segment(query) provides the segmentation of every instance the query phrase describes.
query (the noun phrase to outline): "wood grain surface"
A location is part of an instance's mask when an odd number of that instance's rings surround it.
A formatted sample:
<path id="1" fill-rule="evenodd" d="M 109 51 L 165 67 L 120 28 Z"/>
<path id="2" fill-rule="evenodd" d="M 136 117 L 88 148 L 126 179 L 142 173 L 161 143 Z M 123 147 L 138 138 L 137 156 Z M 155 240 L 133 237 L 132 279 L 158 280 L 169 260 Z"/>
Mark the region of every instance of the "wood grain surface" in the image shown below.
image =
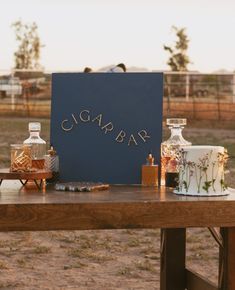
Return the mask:
<path id="1" fill-rule="evenodd" d="M 232 228 L 221 228 L 221 234 L 223 238 L 223 247 L 220 246 L 220 261 L 219 274 L 220 272 L 219 279 L 219 284 L 221 284 L 219 290 L 234 290 L 235 288 L 235 227 L 230 227 Z"/>
<path id="2" fill-rule="evenodd" d="M 231 227 L 235 226 L 235 194 L 223 197 L 199 197 L 201 198 L 179 196 L 175 195 L 171 190 L 152 188 L 137 186 L 111 186 L 109 190 L 101 192 L 78 193 L 68 192 L 60 192 L 56 191 L 52 188 L 40 191 L 33 187 L 20 187 L 18 182 L 14 181 L 5 181 L 0 188 L 0 231 L 27 230 L 69 230 L 100 229 L 143 228 L 216 227 Z"/>
<path id="3" fill-rule="evenodd" d="M 186 228 L 179 228 L 177 229 L 161 229 L 161 251 L 160 282 L 161 280 L 160 290 L 185 290 L 186 286 L 186 274 L 185 267 L 186 245 Z"/>
<path id="4" fill-rule="evenodd" d="M 217 285 L 216 285 L 204 277 L 192 270 L 186 269 L 186 273 L 187 285 L 186 289 L 189 290 L 222 290 L 217 287 Z"/>
<path id="5" fill-rule="evenodd" d="M 11 172 L 10 169 L 0 169 L 0 179 L 7 179 L 12 180 L 19 179 L 24 180 L 43 179 L 52 178 L 52 172 L 50 171 L 40 170 L 29 172 Z"/>

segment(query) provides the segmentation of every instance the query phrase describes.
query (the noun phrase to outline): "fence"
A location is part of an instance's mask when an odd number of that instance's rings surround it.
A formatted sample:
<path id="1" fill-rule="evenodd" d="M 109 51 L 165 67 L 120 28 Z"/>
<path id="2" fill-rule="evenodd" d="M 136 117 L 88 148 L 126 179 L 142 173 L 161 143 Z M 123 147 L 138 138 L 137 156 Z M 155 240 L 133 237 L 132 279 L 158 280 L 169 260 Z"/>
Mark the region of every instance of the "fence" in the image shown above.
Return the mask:
<path id="1" fill-rule="evenodd" d="M 185 117 L 193 119 L 214 120 L 235 120 L 235 74 L 203 74 L 191 72 L 183 73 L 164 72 L 164 117 Z M 17 70 L 10 72 L 0 72 L 0 116 L 12 115 L 16 116 L 39 117 L 50 118 L 51 86 L 51 73 L 47 73 L 40 71 L 30 71 L 26 70 L 22 71 Z"/>
<path id="2" fill-rule="evenodd" d="M 50 117 L 51 91 L 51 73 L 46 73 L 42 71 L 19 70 L 15 70 L 11 72 L 0 72 L 0 116 L 11 115 L 17 116 L 40 117 Z"/>
<path id="3" fill-rule="evenodd" d="M 193 72 L 181 73 L 166 72 L 164 75 L 164 115 L 175 117 L 180 116 L 193 119 L 208 120 L 235 120 L 235 74 L 202 74 Z"/>

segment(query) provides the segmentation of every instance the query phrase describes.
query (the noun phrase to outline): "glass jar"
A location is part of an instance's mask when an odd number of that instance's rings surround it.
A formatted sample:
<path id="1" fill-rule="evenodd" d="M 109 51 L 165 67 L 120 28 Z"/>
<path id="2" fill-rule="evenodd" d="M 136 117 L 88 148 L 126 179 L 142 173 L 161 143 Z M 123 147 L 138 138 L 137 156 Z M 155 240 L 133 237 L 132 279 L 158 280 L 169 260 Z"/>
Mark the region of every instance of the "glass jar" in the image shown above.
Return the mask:
<path id="1" fill-rule="evenodd" d="M 31 145 L 27 144 L 13 144 L 9 147 L 11 147 L 11 164 L 10 171 L 13 172 L 28 172 L 32 170 L 32 166 L 31 149 Z"/>
<path id="2" fill-rule="evenodd" d="M 39 122 L 30 122 L 28 126 L 29 126 L 29 131 L 30 135 L 28 139 L 27 139 L 22 143 L 32 145 L 32 164 L 33 168 L 38 169 L 44 169 L 45 161 L 44 156 L 45 158 L 46 150 L 46 142 L 40 137 L 41 125 Z"/>
<path id="3" fill-rule="evenodd" d="M 47 180 L 48 183 L 54 183 L 58 181 L 59 179 L 59 157 L 53 147 L 52 145 L 49 151 L 48 149 L 48 153 L 49 154 L 45 155 L 45 169 L 52 172 L 52 178 L 48 179 Z"/>
<path id="4" fill-rule="evenodd" d="M 171 187 L 176 187 L 179 170 L 178 165 L 179 150 L 181 147 L 193 145 L 184 139 L 182 135 L 182 131 L 184 127 L 187 123 L 187 119 L 177 118 L 171 118 L 166 120 L 167 125 L 171 131 L 171 135 L 169 139 L 165 141 L 161 144 L 161 185 L 165 185 Z"/>

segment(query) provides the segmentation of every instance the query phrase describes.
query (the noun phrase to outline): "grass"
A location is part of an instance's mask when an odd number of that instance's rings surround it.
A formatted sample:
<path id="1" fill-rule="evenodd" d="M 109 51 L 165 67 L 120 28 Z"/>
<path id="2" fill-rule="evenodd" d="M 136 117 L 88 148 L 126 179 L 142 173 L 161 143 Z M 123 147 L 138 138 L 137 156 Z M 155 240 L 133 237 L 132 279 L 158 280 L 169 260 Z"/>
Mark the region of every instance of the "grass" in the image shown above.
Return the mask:
<path id="1" fill-rule="evenodd" d="M 63 268 L 65 270 L 74 269 L 78 269 L 83 268 L 89 266 L 85 263 L 83 263 L 79 261 L 79 262 L 74 263 L 70 265 L 64 265 Z"/>
<path id="2" fill-rule="evenodd" d="M 7 263 L 3 261 L 0 260 L 0 270 L 5 270 L 9 269 L 9 267 Z"/>
<path id="3" fill-rule="evenodd" d="M 121 267 L 119 270 L 118 268 L 117 275 L 126 276 L 127 276 L 127 277 L 132 275 L 133 268 L 132 270 L 132 268 L 128 266 L 123 266 L 125 267 Z"/>
<path id="4" fill-rule="evenodd" d="M 83 253 L 85 252 L 80 249 L 74 248 L 68 250 L 68 255 L 74 258 L 83 258 L 85 254 Z"/>
<path id="5" fill-rule="evenodd" d="M 105 236 L 101 238 L 103 239 L 98 238 L 97 235 L 88 235 L 84 234 L 73 236 L 71 233 L 68 237 L 66 234 L 63 236 L 58 238 L 59 241 L 68 244 L 74 244 L 78 245 L 78 249 L 75 249 L 75 253 L 76 251 L 77 250 L 79 251 L 92 249 L 94 250 L 99 249 L 110 250 L 114 248 L 114 245 L 112 240 L 110 236 Z M 66 247 L 66 245 L 59 245 L 62 247 Z"/>
<path id="6" fill-rule="evenodd" d="M 147 259 L 144 261 L 140 261 L 139 263 L 139 261 L 135 263 L 135 266 L 138 270 L 151 272 L 152 273 L 156 273 L 156 265 L 152 263 L 148 260 Z"/>
<path id="7" fill-rule="evenodd" d="M 129 246 L 127 247 L 139 247 L 140 245 L 140 240 L 137 238 L 136 237 L 132 238 L 132 239 L 128 241 L 127 245 Z"/>
<path id="8" fill-rule="evenodd" d="M 148 230 L 147 234 L 146 232 L 146 237 L 159 237 L 159 229 L 155 229 L 153 230 Z"/>
<path id="9" fill-rule="evenodd" d="M 113 260 L 115 259 L 114 256 L 111 255 L 106 253 L 105 254 L 101 254 L 96 251 L 95 252 L 85 249 L 87 250 L 85 250 L 81 248 L 71 248 L 73 249 L 69 249 L 68 254 L 70 256 L 73 258 L 88 259 L 93 262 L 97 263 L 101 263 Z"/>
<path id="10" fill-rule="evenodd" d="M 32 253 L 35 254 L 46 254 L 51 253 L 51 248 L 46 246 L 36 246 L 36 247 L 32 249 Z"/>
<path id="11" fill-rule="evenodd" d="M 60 240 L 58 241 L 69 244 L 74 243 L 76 242 L 74 238 L 71 236 L 72 237 L 64 236 L 63 238 L 63 236 L 57 240 Z"/>
<path id="12" fill-rule="evenodd" d="M 104 254 L 94 253 L 88 253 L 87 256 L 88 259 L 95 263 L 101 264 L 102 263 L 115 260 L 115 257 L 111 255 L 107 254 L 102 255 Z"/>
<path id="13" fill-rule="evenodd" d="M 140 254 L 146 255 L 150 255 L 155 254 L 159 252 L 156 246 L 155 248 L 150 242 L 150 244 L 146 246 L 140 250 Z"/>
<path id="14" fill-rule="evenodd" d="M 0 248 L 10 248 L 10 249 L 14 248 L 19 245 L 19 241 L 15 240 L 0 240 Z"/>
<path id="15" fill-rule="evenodd" d="M 160 259 L 160 255 L 145 255 L 145 258 L 152 259 L 150 260 L 155 260 L 159 261 Z"/>
<path id="16" fill-rule="evenodd" d="M 199 260 L 200 262 L 204 261 L 206 262 L 212 259 L 218 260 L 218 257 L 216 256 L 207 254 L 206 251 L 202 251 L 196 250 L 194 254 L 189 256 L 187 259 L 188 261 L 192 261 Z"/>
<path id="17" fill-rule="evenodd" d="M 23 258 L 19 258 L 21 259 L 17 259 L 17 264 L 18 262 L 19 267 L 24 268 L 26 267 L 27 263 L 27 261 Z"/>
<path id="18" fill-rule="evenodd" d="M 136 231 L 128 229 L 124 230 L 124 232 L 128 235 L 136 235 Z"/>
<path id="19" fill-rule="evenodd" d="M 0 289 L 5 289 L 3 290 L 8 289 L 17 289 L 15 288 L 21 289 L 17 287 L 23 287 L 24 284 L 23 283 L 15 282 L 5 281 L 7 282 L 0 282 Z"/>
<path id="20" fill-rule="evenodd" d="M 201 235 L 190 235 L 187 237 L 187 241 L 190 245 L 192 243 L 193 244 L 197 243 L 201 241 Z"/>

